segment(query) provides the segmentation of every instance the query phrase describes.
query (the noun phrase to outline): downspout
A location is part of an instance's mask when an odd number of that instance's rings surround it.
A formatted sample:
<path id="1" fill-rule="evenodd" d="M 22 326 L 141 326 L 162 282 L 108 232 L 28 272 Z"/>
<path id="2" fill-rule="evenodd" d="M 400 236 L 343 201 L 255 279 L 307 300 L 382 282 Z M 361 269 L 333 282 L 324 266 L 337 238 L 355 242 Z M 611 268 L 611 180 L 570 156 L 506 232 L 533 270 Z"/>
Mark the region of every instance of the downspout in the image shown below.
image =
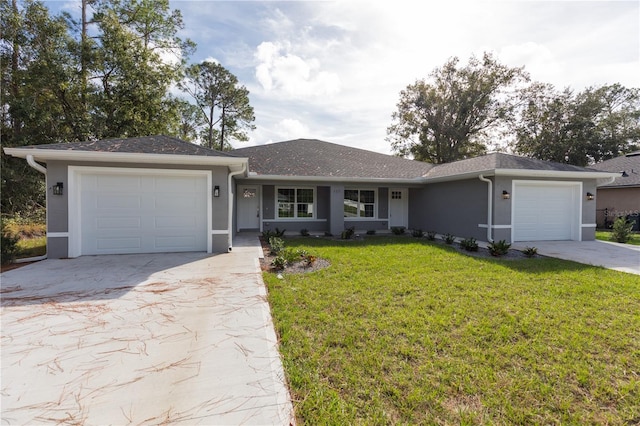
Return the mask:
<path id="1" fill-rule="evenodd" d="M 247 164 L 243 164 L 241 170 L 233 172 L 228 175 L 228 192 L 229 196 L 228 209 L 228 252 L 232 252 L 233 223 L 233 205 L 235 200 L 233 198 L 232 183 L 232 178 L 240 174 L 244 174 L 247 169 Z"/>
<path id="2" fill-rule="evenodd" d="M 27 155 L 26 158 L 27 162 L 31 167 L 45 175 L 46 178 L 47 173 L 47 169 L 35 161 L 33 155 Z M 19 259 L 14 261 L 14 263 L 22 263 L 33 262 L 43 260 L 47 258 L 47 254 L 43 255 L 29 258 L 25 258 Z"/>
<path id="3" fill-rule="evenodd" d="M 488 183 L 487 200 L 488 198 L 487 219 L 487 242 L 493 242 L 492 233 L 492 181 L 486 178 L 480 173 L 479 178 L 480 180 Z"/>

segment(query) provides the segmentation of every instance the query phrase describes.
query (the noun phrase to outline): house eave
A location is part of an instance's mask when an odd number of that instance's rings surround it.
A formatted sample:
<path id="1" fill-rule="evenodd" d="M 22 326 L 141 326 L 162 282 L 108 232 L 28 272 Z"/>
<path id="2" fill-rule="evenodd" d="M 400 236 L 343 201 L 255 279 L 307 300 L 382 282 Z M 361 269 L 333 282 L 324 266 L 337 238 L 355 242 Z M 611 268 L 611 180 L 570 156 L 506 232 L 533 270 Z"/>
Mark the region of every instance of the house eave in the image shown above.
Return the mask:
<path id="1" fill-rule="evenodd" d="M 496 169 L 494 172 L 495 176 L 531 177 L 548 178 L 554 178 L 589 179 L 609 179 L 615 177 L 619 177 L 620 173 L 588 171 L 568 171 L 546 170 L 514 169 Z"/>
<path id="2" fill-rule="evenodd" d="M 251 171 L 245 180 L 256 181 L 275 181 L 298 182 L 316 183 L 329 182 L 354 183 L 365 183 L 382 184 L 386 186 L 390 184 L 395 185 L 410 185 L 423 184 L 426 180 L 421 177 L 408 179 L 406 178 L 377 178 L 355 177 L 325 176 L 307 176 L 285 175 L 259 175 L 252 172 Z"/>
<path id="3" fill-rule="evenodd" d="M 232 171 L 241 170 L 244 164 L 248 164 L 248 158 L 236 157 L 226 157 L 191 155 L 168 154 L 131 153 L 115 152 L 93 151 L 77 151 L 17 148 L 3 148 L 5 153 L 12 156 L 26 159 L 28 155 L 32 155 L 35 160 L 43 162 L 52 161 L 81 161 L 86 162 L 152 164 L 160 164 L 183 165 L 188 166 L 195 165 L 218 166 L 228 166 Z"/>

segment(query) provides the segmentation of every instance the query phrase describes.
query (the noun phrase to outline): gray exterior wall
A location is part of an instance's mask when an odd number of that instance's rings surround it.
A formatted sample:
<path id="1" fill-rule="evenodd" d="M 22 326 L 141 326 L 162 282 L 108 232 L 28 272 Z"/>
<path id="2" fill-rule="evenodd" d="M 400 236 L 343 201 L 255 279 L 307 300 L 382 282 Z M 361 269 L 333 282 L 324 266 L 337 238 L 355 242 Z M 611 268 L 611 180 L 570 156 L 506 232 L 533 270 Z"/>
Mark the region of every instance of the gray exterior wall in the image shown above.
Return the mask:
<path id="1" fill-rule="evenodd" d="M 440 234 L 450 233 L 458 237 L 465 238 L 473 237 L 479 240 L 486 240 L 486 229 L 480 228 L 478 224 L 487 224 L 487 183 L 483 182 L 478 179 L 428 184 L 423 188 L 409 189 L 409 229 L 421 229 L 425 231 L 434 231 Z"/>
<path id="2" fill-rule="evenodd" d="M 223 166 L 216 167 L 171 165 L 118 163 L 49 161 L 46 166 L 47 170 L 47 254 L 48 258 L 63 258 L 68 257 L 69 240 L 66 236 L 55 237 L 55 233 L 69 233 L 68 222 L 69 218 L 68 203 L 68 195 L 74 188 L 69 187 L 68 176 L 68 166 L 94 167 L 109 167 L 137 169 L 205 170 L 212 172 L 212 186 L 220 186 L 220 197 L 212 198 L 212 230 L 224 230 L 228 228 L 228 209 L 229 193 L 227 185 L 228 168 Z M 227 235 L 211 235 L 213 253 L 227 252 L 229 247 Z M 52 196 L 52 187 L 58 182 L 64 182 L 64 196 Z"/>

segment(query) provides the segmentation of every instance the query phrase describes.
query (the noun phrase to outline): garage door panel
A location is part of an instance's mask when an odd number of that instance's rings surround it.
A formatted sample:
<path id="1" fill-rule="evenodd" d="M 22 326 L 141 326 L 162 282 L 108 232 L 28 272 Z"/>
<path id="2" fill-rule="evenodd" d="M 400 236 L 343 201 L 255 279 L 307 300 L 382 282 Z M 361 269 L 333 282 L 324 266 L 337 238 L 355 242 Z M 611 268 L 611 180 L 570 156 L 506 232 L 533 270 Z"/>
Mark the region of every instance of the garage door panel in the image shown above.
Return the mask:
<path id="1" fill-rule="evenodd" d="M 205 174 L 191 175 L 156 175 L 145 171 L 143 176 L 127 173 L 119 175 L 81 174 L 79 179 L 80 193 L 80 232 L 81 254 L 147 253 L 173 251 L 207 251 L 207 178 Z"/>
<path id="2" fill-rule="evenodd" d="M 580 190 L 576 185 L 570 184 L 529 183 L 525 184 L 515 183 L 514 195 L 513 228 L 513 241 L 522 241 L 563 240 L 571 240 L 576 226 L 576 190 Z"/>

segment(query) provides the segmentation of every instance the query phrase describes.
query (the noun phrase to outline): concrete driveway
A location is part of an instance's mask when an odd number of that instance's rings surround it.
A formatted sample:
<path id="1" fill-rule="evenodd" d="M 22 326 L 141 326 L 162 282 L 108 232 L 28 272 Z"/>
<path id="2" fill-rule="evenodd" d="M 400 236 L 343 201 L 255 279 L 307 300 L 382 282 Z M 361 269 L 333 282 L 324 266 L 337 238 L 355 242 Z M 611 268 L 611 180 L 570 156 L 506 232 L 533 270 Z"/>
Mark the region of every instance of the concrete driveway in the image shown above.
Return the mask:
<path id="1" fill-rule="evenodd" d="M 518 242 L 512 246 L 516 249 L 522 249 L 525 247 L 536 247 L 539 254 L 596 266 L 601 266 L 606 268 L 620 271 L 640 275 L 640 246 L 636 246 L 596 240 L 594 241 L 548 241 Z"/>
<path id="2" fill-rule="evenodd" d="M 294 419 L 257 257 L 258 248 L 234 247 L 233 253 L 214 256 L 198 253 L 104 256 L 90 256 L 66 260 L 47 260 L 2 274 L 1 398 L 2 424 L 85 424 L 89 425 L 164 424 L 254 424 L 289 425 Z"/>

